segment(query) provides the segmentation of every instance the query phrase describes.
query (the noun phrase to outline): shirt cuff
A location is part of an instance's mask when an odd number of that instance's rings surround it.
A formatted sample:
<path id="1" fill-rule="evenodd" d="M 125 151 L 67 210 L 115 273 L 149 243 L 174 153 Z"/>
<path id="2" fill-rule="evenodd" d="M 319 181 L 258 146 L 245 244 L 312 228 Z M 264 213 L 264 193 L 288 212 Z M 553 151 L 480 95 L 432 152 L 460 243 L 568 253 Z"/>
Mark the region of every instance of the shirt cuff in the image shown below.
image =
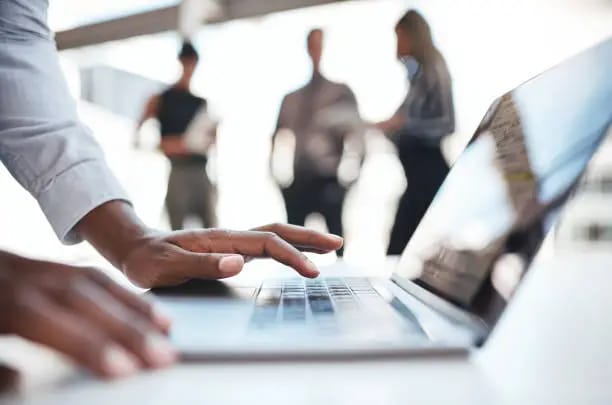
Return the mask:
<path id="1" fill-rule="evenodd" d="M 41 208 L 59 239 L 66 244 L 75 244 L 81 242 L 82 238 L 75 232 L 74 227 L 83 217 L 97 207 L 109 201 L 122 200 L 130 203 L 126 193 L 103 160 L 87 160 L 73 166 L 56 177 L 51 182 L 37 198 Z"/>

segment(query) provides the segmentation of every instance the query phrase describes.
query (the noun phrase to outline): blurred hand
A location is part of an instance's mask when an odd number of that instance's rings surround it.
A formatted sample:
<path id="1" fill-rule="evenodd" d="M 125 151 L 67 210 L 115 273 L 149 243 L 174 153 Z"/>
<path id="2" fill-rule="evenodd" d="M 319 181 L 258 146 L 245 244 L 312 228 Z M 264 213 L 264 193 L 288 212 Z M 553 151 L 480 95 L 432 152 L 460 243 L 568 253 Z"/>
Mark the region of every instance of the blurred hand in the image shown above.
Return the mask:
<path id="1" fill-rule="evenodd" d="M 405 118 L 400 114 L 395 114 L 390 118 L 384 121 L 372 124 L 373 127 L 380 131 L 385 135 L 390 136 L 402 129 L 402 128 L 405 123 Z"/>
<path id="2" fill-rule="evenodd" d="M 176 285 L 193 278 L 204 279 L 220 279 L 234 276 L 241 271 L 246 261 L 252 258 L 272 258 L 291 267 L 304 277 L 314 278 L 319 275 L 318 269 L 301 251 L 325 253 L 339 249 L 343 244 L 342 238 L 291 225 L 277 224 L 257 228 L 251 231 L 233 231 L 217 229 L 209 229 L 173 232 L 145 238 L 128 253 L 122 264 L 123 271 L 136 284 L 145 288 Z"/>
<path id="3" fill-rule="evenodd" d="M 141 368 L 157 368 L 170 365 L 176 357 L 164 335 L 169 329 L 169 320 L 155 312 L 151 305 L 119 286 L 96 269 L 82 268 L 47 262 L 31 260 L 0 252 L 0 334 L 16 334 L 64 353 L 79 364 L 88 368 L 96 374 L 105 377 L 116 377 L 129 375 Z"/>

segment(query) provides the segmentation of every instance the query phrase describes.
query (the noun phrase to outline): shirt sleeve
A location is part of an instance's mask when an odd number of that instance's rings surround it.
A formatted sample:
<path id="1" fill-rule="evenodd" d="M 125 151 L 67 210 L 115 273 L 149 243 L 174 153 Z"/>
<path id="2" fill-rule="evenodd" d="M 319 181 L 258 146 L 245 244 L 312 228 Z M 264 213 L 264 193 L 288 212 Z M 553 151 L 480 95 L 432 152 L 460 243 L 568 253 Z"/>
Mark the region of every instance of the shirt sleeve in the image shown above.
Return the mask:
<path id="1" fill-rule="evenodd" d="M 89 212 L 103 203 L 114 200 L 127 200 L 126 194 L 106 164 L 101 150 L 86 127 L 79 121 L 74 100 L 70 96 L 60 68 L 56 48 L 44 20 L 46 10 L 39 10 L 32 4 L 44 4 L 44 2 L 23 2 L 11 0 L 0 7 L 0 93 L 0 160 L 19 183 L 36 199 L 58 237 L 66 244 L 78 243 L 81 239 L 72 229 Z"/>
<path id="2" fill-rule="evenodd" d="M 421 92 L 411 90 L 400 110 L 406 118 L 402 129 L 405 133 L 438 141 L 443 137 L 454 132 L 455 128 L 455 122 L 451 80 L 445 65 L 437 64 L 435 68 L 436 78 L 434 84 L 428 87 Z M 431 97 L 438 100 L 436 104 L 439 106 L 438 114 L 429 117 L 425 117 L 419 114 L 415 114 L 410 110 L 410 105 L 418 97 Z M 423 94 L 426 92 L 430 94 Z"/>

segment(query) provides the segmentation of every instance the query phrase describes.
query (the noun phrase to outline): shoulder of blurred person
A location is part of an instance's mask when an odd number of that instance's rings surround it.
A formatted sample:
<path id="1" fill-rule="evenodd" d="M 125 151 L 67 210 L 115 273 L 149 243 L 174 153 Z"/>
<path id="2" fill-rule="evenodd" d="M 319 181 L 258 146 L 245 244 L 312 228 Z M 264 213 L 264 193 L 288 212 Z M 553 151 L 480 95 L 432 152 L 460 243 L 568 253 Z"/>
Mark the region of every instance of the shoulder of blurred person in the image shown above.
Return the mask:
<path id="1" fill-rule="evenodd" d="M 435 55 L 429 62 L 428 65 L 424 70 L 422 77 L 424 83 L 428 89 L 434 88 L 438 86 L 451 86 L 452 81 L 449 69 L 446 61 L 442 54 L 437 51 Z"/>
<path id="2" fill-rule="evenodd" d="M 345 83 L 333 81 L 323 76 L 321 76 L 318 88 L 318 97 L 322 107 L 329 104 L 342 103 L 355 103 L 355 95 L 351 88 Z M 310 81 L 309 83 L 297 90 L 289 94 L 288 97 L 292 98 L 299 97 L 313 84 Z"/>
<path id="3" fill-rule="evenodd" d="M 339 82 L 328 81 L 328 86 L 329 92 L 335 96 L 341 101 L 350 101 L 355 98 L 354 94 L 351 88 L 347 84 Z"/>

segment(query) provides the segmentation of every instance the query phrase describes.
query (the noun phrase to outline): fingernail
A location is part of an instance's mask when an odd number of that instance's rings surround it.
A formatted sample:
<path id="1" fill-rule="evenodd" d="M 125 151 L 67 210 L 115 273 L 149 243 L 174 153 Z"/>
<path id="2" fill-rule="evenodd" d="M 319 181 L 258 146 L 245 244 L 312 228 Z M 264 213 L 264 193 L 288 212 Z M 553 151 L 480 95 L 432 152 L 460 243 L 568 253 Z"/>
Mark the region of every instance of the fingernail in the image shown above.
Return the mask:
<path id="1" fill-rule="evenodd" d="M 329 233 L 329 237 L 335 241 L 339 243 L 343 243 L 344 242 L 344 238 L 336 235 L 330 234 Z"/>
<path id="2" fill-rule="evenodd" d="M 150 364 L 155 367 L 163 367 L 172 364 L 176 359 L 176 355 L 174 350 L 167 340 L 160 335 L 156 334 L 151 334 L 147 336 L 145 343 L 145 350 L 146 356 Z"/>
<path id="3" fill-rule="evenodd" d="M 309 270 L 315 277 L 319 275 L 320 273 L 319 269 L 318 268 L 312 261 L 308 260 L 307 259 L 306 263 Z"/>
<path id="4" fill-rule="evenodd" d="M 157 308 L 153 308 L 152 315 L 154 323 L 160 327 L 165 331 L 168 331 L 170 328 L 171 322 L 172 324 L 171 319 Z"/>
<path id="5" fill-rule="evenodd" d="M 108 374 L 113 377 L 120 377 L 134 374 L 139 368 L 138 364 L 135 358 L 118 346 L 112 345 L 103 349 L 102 358 L 102 369 Z"/>
<path id="6" fill-rule="evenodd" d="M 227 256 L 222 258 L 219 263 L 219 269 L 222 273 L 233 274 L 237 273 L 241 270 L 244 265 L 244 258 L 241 256 L 236 255 L 232 256 Z"/>

